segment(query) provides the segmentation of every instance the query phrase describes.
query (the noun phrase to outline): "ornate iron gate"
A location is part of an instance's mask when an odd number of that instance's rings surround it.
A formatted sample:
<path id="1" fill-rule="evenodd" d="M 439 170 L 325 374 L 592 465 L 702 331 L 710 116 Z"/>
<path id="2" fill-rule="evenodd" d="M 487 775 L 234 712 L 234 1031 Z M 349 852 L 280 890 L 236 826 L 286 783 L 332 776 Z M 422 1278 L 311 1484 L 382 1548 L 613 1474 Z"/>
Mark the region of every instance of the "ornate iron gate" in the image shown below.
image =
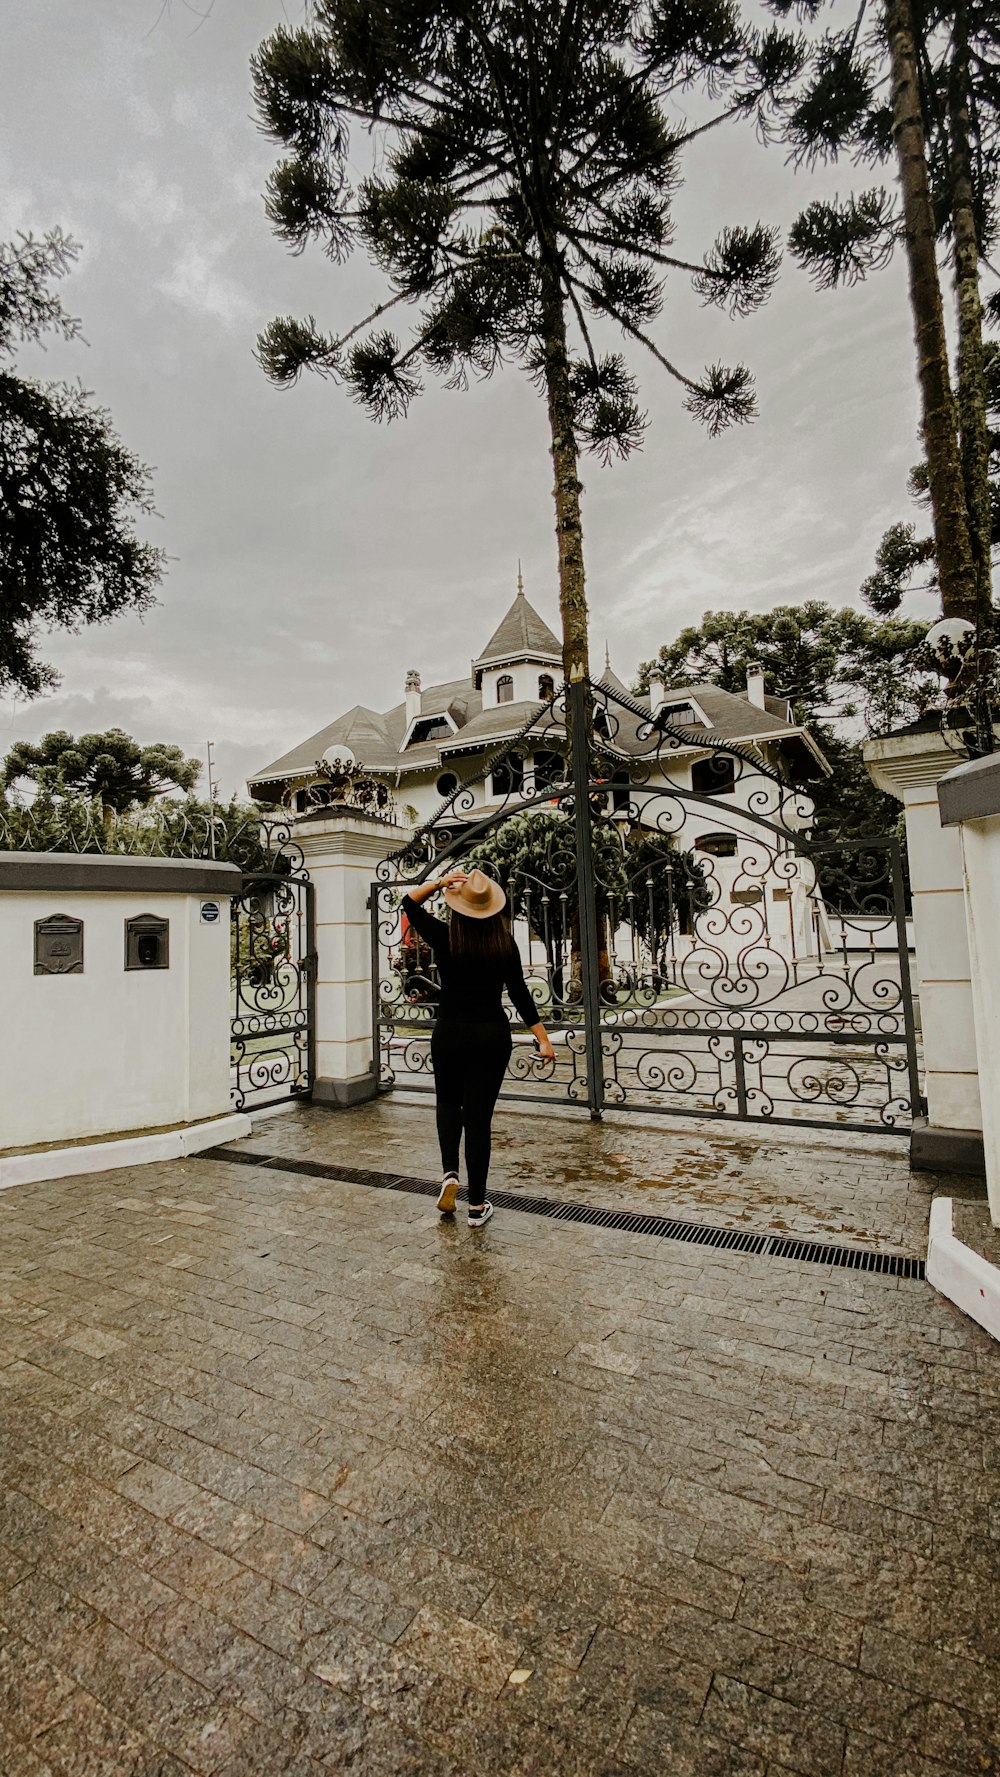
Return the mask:
<path id="1" fill-rule="evenodd" d="M 311 1095 L 315 1071 L 315 1038 L 313 992 L 315 969 L 314 887 L 305 870 L 301 851 L 291 842 L 288 824 L 260 828 L 254 836 L 257 853 L 252 860 L 262 867 L 244 871 L 242 893 L 232 901 L 231 924 L 231 1094 L 234 1109 L 255 1109 Z"/>
<path id="2" fill-rule="evenodd" d="M 562 690 L 489 765 L 496 805 L 484 808 L 475 779 L 460 787 L 405 851 L 388 861 L 371 895 L 373 1006 L 379 1085 L 431 1090 L 429 1041 L 438 994 L 431 956 L 401 918 L 404 889 L 448 863 L 479 864 L 506 886 L 527 976 L 553 1038 L 557 1061 L 544 1065 L 518 1032 L 504 1097 L 580 1103 L 596 1118 L 609 1109 L 907 1133 L 922 1105 L 900 846 L 895 836 L 813 840 L 811 804 L 762 755 L 698 729 L 660 721 L 604 684 Z M 592 756 L 570 746 L 574 776 L 538 782 L 537 760 L 557 758 L 588 719 L 589 698 L 595 738 Z M 535 782 L 513 766 L 518 747 L 535 753 Z M 677 754 L 699 751 L 698 789 Z"/>

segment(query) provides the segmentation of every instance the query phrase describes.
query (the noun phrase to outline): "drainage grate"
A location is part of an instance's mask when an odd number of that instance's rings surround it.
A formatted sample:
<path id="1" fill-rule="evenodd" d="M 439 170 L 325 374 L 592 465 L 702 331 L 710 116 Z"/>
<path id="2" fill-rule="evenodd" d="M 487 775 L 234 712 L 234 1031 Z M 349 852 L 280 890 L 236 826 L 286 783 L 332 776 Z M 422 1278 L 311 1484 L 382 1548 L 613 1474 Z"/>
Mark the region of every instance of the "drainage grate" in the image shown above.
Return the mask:
<path id="1" fill-rule="evenodd" d="M 696 1223 L 496 1190 L 489 1195 L 498 1208 L 540 1215 L 555 1219 L 670 1239 L 723 1251 L 752 1254 L 845 1268 L 913 1280 L 923 1280 L 926 1266 L 920 1258 L 862 1248 L 832 1245 L 806 1239 L 780 1237 L 752 1231 Z M 217 1147 L 205 1150 L 197 1157 L 241 1165 L 271 1168 L 309 1176 L 436 1198 L 440 1184 L 423 1179 L 301 1159 Z"/>

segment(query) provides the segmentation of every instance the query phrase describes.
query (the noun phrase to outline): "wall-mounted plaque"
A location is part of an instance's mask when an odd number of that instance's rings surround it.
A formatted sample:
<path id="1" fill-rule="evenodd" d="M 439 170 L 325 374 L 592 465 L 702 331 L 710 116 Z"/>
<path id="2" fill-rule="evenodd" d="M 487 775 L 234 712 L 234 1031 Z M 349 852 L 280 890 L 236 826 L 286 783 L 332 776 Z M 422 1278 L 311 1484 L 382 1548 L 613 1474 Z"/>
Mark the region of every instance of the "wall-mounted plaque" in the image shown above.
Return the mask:
<path id="1" fill-rule="evenodd" d="M 125 970 L 165 969 L 169 967 L 169 921 L 150 914 L 125 919 Z"/>
<path id="2" fill-rule="evenodd" d="M 77 974 L 83 972 L 83 921 L 72 916 L 57 914 L 34 923 L 34 973 L 46 975 L 57 974 Z"/>

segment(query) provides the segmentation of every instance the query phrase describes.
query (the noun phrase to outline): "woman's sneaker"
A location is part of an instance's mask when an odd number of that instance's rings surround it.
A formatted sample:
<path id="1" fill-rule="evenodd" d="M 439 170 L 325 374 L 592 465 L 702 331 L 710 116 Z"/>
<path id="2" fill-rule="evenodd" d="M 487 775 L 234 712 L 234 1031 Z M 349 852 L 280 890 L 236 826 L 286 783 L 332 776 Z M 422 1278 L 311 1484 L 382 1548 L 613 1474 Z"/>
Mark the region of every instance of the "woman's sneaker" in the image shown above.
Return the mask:
<path id="1" fill-rule="evenodd" d="M 481 1205 L 469 1207 L 468 1221 L 470 1228 L 477 1228 L 483 1226 L 493 1215 L 493 1204 L 488 1200 Z"/>
<path id="2" fill-rule="evenodd" d="M 442 1215 L 450 1215 L 454 1213 L 459 1189 L 459 1179 L 455 1173 L 445 1175 L 437 1201 L 437 1206 Z"/>

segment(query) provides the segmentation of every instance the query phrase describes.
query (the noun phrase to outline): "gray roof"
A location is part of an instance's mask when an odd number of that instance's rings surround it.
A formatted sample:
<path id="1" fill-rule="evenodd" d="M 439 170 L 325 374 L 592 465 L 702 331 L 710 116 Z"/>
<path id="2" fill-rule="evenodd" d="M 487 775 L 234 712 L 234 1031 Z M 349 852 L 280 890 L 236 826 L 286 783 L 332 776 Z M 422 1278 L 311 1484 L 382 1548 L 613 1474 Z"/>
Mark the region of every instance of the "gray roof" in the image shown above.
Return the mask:
<path id="1" fill-rule="evenodd" d="M 669 690 L 665 699 L 667 705 L 693 701 L 704 713 L 714 733 L 728 739 L 749 738 L 795 731 L 796 725 L 788 722 L 783 715 L 760 709 L 745 696 L 708 684 L 694 685 Z M 634 700 L 648 705 L 648 696 Z"/>
<path id="2" fill-rule="evenodd" d="M 560 662 L 562 657 L 562 646 L 552 631 L 519 590 L 514 601 L 481 654 L 474 663 L 477 667 L 492 662 L 505 662 L 518 659 L 525 654 L 540 654 Z"/>
<path id="3" fill-rule="evenodd" d="M 407 771 L 438 765 L 438 742 L 428 742 L 408 749 L 404 755 L 399 752 L 407 727 L 405 701 L 382 714 L 359 704 L 273 762 L 248 775 L 248 785 L 310 775 L 319 759 L 334 745 L 348 746 L 362 765 L 376 771 L 396 771 L 405 759 Z M 448 712 L 460 728 L 481 711 L 482 697 L 467 678 L 427 687 L 421 694 L 421 715 L 430 717 Z"/>
<path id="4" fill-rule="evenodd" d="M 312 776 L 317 761 L 334 745 L 349 747 L 361 765 L 382 775 L 438 771 L 447 758 L 496 746 L 518 734 L 540 706 L 530 702 L 509 703 L 483 710 L 481 693 L 467 677 L 431 686 L 421 692 L 420 711 L 424 718 L 449 713 L 458 731 L 452 735 L 399 750 L 407 730 L 405 701 L 382 713 L 358 705 L 247 779 L 251 787 Z M 667 706 L 695 702 L 704 713 L 709 727 L 681 723 L 691 750 L 697 750 L 699 733 L 734 741 L 787 736 L 820 762 L 823 757 L 807 732 L 785 718 L 786 700 L 769 697 L 763 711 L 743 696 L 706 683 L 672 688 L 666 695 Z M 526 652 L 559 655 L 559 643 L 520 591 L 476 666 L 494 657 L 503 660 Z M 643 751 L 648 744 L 638 740 L 643 719 L 621 709 L 610 745 L 627 754 Z M 648 710 L 649 694 L 636 698 L 609 667 L 600 681 L 611 691 Z M 541 735 L 562 733 L 548 712 L 542 719 Z"/>
<path id="5" fill-rule="evenodd" d="M 535 700 L 508 703 L 483 711 L 464 726 L 459 733 L 438 743 L 442 758 L 451 753 L 475 750 L 486 744 L 497 744 L 516 735 L 543 706 Z M 551 731 L 554 737 L 562 737 L 565 732 L 564 725 L 553 721 L 552 714 L 547 708 L 540 724 L 543 734 Z"/>

